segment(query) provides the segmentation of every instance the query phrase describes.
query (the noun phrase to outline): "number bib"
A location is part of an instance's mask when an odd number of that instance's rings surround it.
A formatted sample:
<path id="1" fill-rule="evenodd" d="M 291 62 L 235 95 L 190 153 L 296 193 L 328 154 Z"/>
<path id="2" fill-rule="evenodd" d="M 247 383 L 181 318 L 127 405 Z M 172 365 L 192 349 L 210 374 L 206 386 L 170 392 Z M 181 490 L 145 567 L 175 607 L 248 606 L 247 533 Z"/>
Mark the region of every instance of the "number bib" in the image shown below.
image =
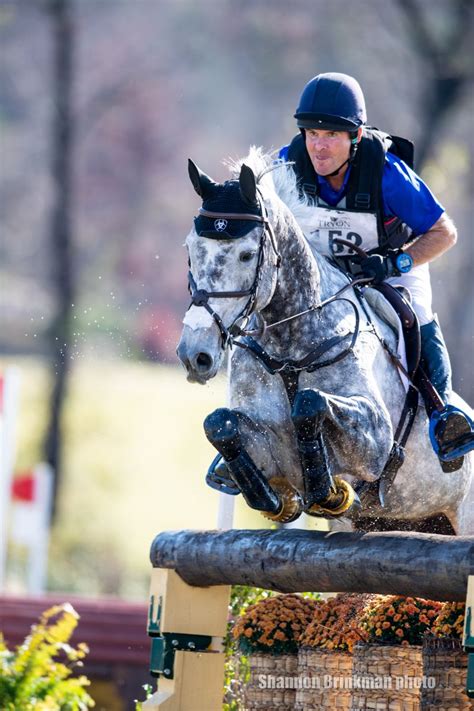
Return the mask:
<path id="1" fill-rule="evenodd" d="M 314 212 L 309 225 L 305 223 L 305 235 L 312 249 L 323 255 L 339 257 L 351 254 L 350 248 L 335 242 L 335 238 L 340 238 L 348 241 L 368 252 L 378 247 L 379 241 L 377 227 L 377 219 L 375 213 L 364 213 L 319 206 L 314 206 Z"/>

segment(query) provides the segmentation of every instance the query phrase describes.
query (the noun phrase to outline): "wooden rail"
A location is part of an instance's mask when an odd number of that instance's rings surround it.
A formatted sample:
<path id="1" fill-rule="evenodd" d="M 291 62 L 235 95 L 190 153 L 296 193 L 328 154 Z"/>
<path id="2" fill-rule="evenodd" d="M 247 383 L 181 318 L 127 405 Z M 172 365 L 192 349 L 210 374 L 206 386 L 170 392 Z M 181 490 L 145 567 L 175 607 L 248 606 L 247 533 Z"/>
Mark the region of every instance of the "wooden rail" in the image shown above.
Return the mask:
<path id="1" fill-rule="evenodd" d="M 358 532 L 321 532 L 292 529 L 278 530 L 182 531 L 159 533 L 151 546 L 151 562 L 154 567 L 172 569 L 189 585 L 200 586 L 243 584 L 286 592 L 310 591 L 325 592 L 357 592 L 406 595 L 442 600 L 465 601 L 468 576 L 474 574 L 474 537 L 460 537 L 401 532 L 364 533 Z"/>

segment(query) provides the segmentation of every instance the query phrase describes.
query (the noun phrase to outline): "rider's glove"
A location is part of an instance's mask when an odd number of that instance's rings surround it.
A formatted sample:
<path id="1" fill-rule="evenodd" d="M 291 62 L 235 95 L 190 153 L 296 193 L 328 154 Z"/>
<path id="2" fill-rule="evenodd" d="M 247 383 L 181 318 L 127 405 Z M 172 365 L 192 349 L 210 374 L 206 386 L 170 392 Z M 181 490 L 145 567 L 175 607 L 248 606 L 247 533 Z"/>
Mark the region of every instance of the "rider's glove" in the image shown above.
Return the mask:
<path id="1" fill-rule="evenodd" d="M 360 264 L 360 268 L 363 276 L 371 279 L 373 284 L 380 284 L 388 278 L 394 276 L 399 276 L 402 272 L 405 273 L 411 268 L 413 261 L 409 255 L 401 250 L 389 250 L 385 256 L 377 254 L 372 255 L 362 260 Z"/>

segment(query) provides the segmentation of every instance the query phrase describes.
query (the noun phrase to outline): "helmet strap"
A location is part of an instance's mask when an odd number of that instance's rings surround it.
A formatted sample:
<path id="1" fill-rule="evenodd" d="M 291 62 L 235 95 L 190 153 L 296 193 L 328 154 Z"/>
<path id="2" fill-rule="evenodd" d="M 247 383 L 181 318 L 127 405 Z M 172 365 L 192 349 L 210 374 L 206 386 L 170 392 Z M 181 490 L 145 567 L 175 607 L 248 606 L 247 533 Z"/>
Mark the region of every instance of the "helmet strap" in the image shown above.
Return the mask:
<path id="1" fill-rule="evenodd" d="M 358 146 L 357 133 L 351 137 L 351 142 L 349 158 L 340 165 L 336 170 L 331 173 L 324 176 L 325 177 L 333 177 L 337 175 L 342 169 L 346 165 L 350 165 L 354 161 Z"/>
<path id="2" fill-rule="evenodd" d="M 336 170 L 329 174 L 327 174 L 323 176 L 324 178 L 336 176 L 342 169 L 346 164 L 350 164 L 352 162 L 353 158 L 351 156 L 341 164 Z"/>

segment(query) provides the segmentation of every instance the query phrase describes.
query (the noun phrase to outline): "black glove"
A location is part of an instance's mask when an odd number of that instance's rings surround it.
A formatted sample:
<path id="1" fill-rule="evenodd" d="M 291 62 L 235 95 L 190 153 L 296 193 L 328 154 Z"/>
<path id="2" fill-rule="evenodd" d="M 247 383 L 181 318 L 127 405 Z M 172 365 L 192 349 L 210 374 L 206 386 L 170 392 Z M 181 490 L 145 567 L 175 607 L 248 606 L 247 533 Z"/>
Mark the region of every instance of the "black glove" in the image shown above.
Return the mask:
<path id="1" fill-rule="evenodd" d="M 398 250 L 390 250 L 385 257 L 384 255 L 374 254 L 362 260 L 360 264 L 362 275 L 371 279 L 374 284 L 379 284 L 386 280 L 388 277 L 399 275 L 400 273 L 395 264 L 395 260 L 399 252 Z"/>

